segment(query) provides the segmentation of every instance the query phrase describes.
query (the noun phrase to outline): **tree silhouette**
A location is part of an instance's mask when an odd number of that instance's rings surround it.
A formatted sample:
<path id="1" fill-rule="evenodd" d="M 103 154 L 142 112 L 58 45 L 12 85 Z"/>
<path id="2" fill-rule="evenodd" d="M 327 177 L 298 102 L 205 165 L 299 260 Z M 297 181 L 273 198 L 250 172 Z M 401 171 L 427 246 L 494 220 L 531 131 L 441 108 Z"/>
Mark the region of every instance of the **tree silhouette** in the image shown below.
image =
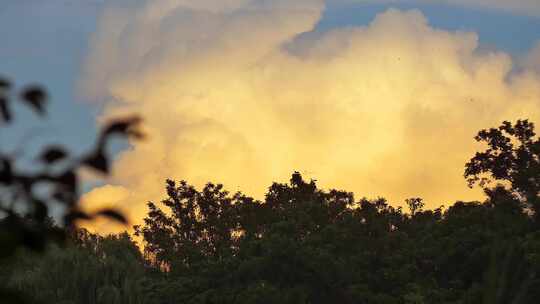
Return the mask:
<path id="1" fill-rule="evenodd" d="M 526 202 L 538 218 L 540 214 L 540 202 L 539 198 L 540 184 L 540 140 L 534 132 L 534 124 L 526 120 L 519 120 L 513 125 L 507 121 L 503 122 L 499 127 L 480 131 L 475 138 L 477 141 L 486 143 L 488 147 L 485 151 L 479 152 L 466 164 L 465 175 L 470 186 L 477 183 L 490 193 L 496 189 L 505 187 L 522 201 Z M 494 188 L 491 182 L 499 182 Z"/>

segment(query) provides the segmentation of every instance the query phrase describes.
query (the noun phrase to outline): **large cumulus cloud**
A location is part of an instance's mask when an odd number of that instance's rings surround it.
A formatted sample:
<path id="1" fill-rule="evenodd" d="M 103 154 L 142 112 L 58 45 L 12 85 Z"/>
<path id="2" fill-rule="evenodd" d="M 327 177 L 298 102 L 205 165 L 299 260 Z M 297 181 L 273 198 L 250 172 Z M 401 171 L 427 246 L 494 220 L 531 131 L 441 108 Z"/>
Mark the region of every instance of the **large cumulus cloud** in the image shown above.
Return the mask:
<path id="1" fill-rule="evenodd" d="M 319 0 L 275 1 L 250 0 L 206 1 L 171 0 L 163 1 L 111 1 L 105 10 L 93 39 L 81 83 L 85 96 L 105 103 L 104 116 L 136 111 L 144 116 L 149 138 L 121 154 L 115 164 L 111 185 L 95 189 L 85 199 L 88 206 L 105 202 L 125 208 L 136 222 L 144 214 L 146 201 L 162 198 L 165 178 L 185 179 L 198 185 L 211 181 L 222 182 L 232 191 L 240 190 L 260 197 L 272 180 L 285 181 L 294 169 L 320 180 L 321 186 L 344 188 L 363 196 L 385 196 L 396 202 L 411 196 L 423 196 L 432 207 L 458 199 L 478 199 L 481 193 L 467 188 L 462 176 L 464 164 L 477 148 L 472 138 L 477 130 L 496 125 L 502 120 L 526 117 L 536 120 L 539 115 L 540 79 L 532 64 L 538 61 L 533 51 L 521 69 L 503 52 L 479 50 L 476 33 L 450 32 L 431 27 L 420 11 L 389 10 L 377 16 L 368 26 L 336 29 L 324 33 L 310 34 L 321 17 L 325 4 Z"/>

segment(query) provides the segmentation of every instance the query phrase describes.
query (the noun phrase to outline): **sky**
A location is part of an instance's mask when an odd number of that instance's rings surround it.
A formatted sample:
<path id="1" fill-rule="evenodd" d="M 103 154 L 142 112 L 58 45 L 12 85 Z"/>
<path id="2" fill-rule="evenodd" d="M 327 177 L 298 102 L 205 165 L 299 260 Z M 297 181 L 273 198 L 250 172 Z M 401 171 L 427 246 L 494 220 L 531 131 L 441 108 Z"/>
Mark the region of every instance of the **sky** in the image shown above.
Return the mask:
<path id="1" fill-rule="evenodd" d="M 64 143 L 79 152 L 90 146 L 102 119 L 124 113 L 143 113 L 150 140 L 112 149 L 117 158 L 111 178 L 82 197 L 88 206 L 111 205 L 125 208 L 135 223 L 140 218 L 147 200 L 160 200 L 165 178 L 185 179 L 200 186 L 207 181 L 223 182 L 232 191 L 240 190 L 259 197 L 273 180 L 284 182 L 295 169 L 317 180 L 324 187 L 343 188 L 368 197 L 384 196 L 396 204 L 411 196 L 423 196 L 431 208 L 460 199 L 481 199 L 481 192 L 468 189 L 462 176 L 464 162 L 479 148 L 472 139 L 476 130 L 496 125 L 504 119 L 539 118 L 540 76 L 540 3 L 535 0 L 511 1 L 487 0 L 407 1 L 321 0 L 275 1 L 245 0 L 187 0 L 139 1 L 113 0 L 6 0 L 0 8 L 0 75 L 6 75 L 18 85 L 41 82 L 51 94 L 50 122 L 36 122 L 28 112 L 20 111 L 19 127 L 1 134 L 0 141 L 4 147 L 16 146 L 25 134 L 39 132 L 34 145 L 51 141 Z"/>

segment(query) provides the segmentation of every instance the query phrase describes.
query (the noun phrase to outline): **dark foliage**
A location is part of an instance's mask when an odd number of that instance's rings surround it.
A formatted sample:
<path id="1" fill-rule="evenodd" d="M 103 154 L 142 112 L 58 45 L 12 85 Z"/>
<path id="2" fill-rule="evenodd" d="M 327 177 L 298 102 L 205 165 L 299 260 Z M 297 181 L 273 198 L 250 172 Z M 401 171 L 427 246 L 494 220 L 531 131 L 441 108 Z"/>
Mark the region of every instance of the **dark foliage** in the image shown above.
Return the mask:
<path id="1" fill-rule="evenodd" d="M 136 234 L 143 239 L 144 256 L 127 234 L 105 237 L 94 235 L 82 230 L 74 230 L 69 237 L 71 246 L 63 249 L 53 246 L 40 259 L 27 253 L 10 258 L 5 276 L 6 286 L 23 292 L 43 303 L 371 303 L 379 304 L 468 303 L 535 303 L 540 289 L 540 235 L 526 207 L 509 189 L 495 188 L 485 202 L 458 202 L 447 209 L 424 210 L 422 200 L 418 198 L 407 199 L 408 212 L 392 207 L 383 199 L 354 199 L 351 193 L 335 190 L 325 191 L 317 188 L 315 182 L 305 180 L 296 172 L 287 184 L 274 183 L 269 189 L 264 201 L 258 201 L 239 193 L 229 194 L 221 185 L 209 184 L 199 191 L 185 182 L 167 181 L 167 197 L 159 204 L 148 202 L 149 210 L 144 225 L 135 227 Z"/>
<path id="2" fill-rule="evenodd" d="M 149 212 L 143 227 L 136 227 L 136 232 L 144 238 L 146 259 L 162 272 L 164 282 L 159 287 L 159 303 L 532 303 L 540 284 L 537 275 L 539 263 L 530 259 L 537 256 L 539 237 L 529 216 L 511 193 L 503 189 L 484 202 L 458 202 L 446 210 L 422 210 L 423 202 L 417 198 L 407 200 L 410 213 L 389 206 L 384 199 L 355 201 L 350 193 L 335 190 L 325 191 L 318 189 L 313 181 L 306 182 L 295 172 L 289 184 L 272 184 L 263 203 L 239 194 L 231 195 L 217 185 L 209 184 L 199 192 L 185 183 L 168 182 L 168 198 L 162 201 L 163 209 L 149 202 Z"/>
<path id="3" fill-rule="evenodd" d="M 36 160 L 41 164 L 36 168 L 26 169 L 19 165 L 20 160 L 18 155 L 0 150 L 0 259 L 10 258 L 18 249 L 24 248 L 39 252 L 43 252 L 51 241 L 62 243 L 69 231 L 75 227 L 76 221 L 81 219 L 90 220 L 97 216 L 105 216 L 127 224 L 126 219 L 115 210 L 100 210 L 93 214 L 86 214 L 78 206 L 80 182 L 76 172 L 84 166 L 108 173 L 108 158 L 104 152 L 111 135 L 140 138 L 141 134 L 137 129 L 140 120 L 136 117 L 112 121 L 101 133 L 94 151 L 79 157 L 71 155 L 67 148 L 57 145 L 45 147 Z M 47 94 L 43 88 L 34 85 L 24 88 L 18 95 L 13 93 L 13 87 L 7 79 L 0 79 L 0 124 L 11 124 L 15 121 L 11 110 L 17 102 L 32 109 L 41 116 L 46 116 Z M 54 205 L 61 206 L 65 211 L 62 217 L 64 229 L 54 225 L 49 217 L 49 208 Z M 3 283 L 0 297 L 15 303 L 20 303 L 20 296 L 7 289 Z"/>
<path id="4" fill-rule="evenodd" d="M 477 141 L 486 143 L 488 147 L 485 151 L 477 153 L 466 165 L 465 176 L 471 186 L 478 182 L 483 187 L 489 195 L 494 194 L 498 188 L 508 189 L 510 193 L 529 207 L 536 215 L 540 215 L 540 202 L 539 198 L 540 188 L 540 139 L 535 135 L 533 123 L 526 120 L 518 120 L 514 125 L 506 121 L 499 127 L 480 131 L 475 138 Z M 494 187 L 493 182 L 498 182 Z"/>

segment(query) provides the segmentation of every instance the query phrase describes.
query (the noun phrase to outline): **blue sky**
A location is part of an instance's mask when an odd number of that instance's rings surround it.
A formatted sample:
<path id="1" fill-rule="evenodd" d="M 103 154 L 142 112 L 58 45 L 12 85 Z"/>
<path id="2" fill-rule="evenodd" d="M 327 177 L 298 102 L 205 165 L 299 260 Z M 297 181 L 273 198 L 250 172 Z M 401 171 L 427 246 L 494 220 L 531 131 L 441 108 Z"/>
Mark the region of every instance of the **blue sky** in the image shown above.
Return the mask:
<path id="1" fill-rule="evenodd" d="M 76 86 L 82 62 L 86 54 L 89 36 L 94 30 L 103 1 L 91 0 L 72 1 L 68 0 L 5 0 L 0 10 L 0 75 L 6 75 L 18 85 L 38 82 L 46 86 L 51 94 L 50 123 L 34 123 L 30 114 L 22 109 L 18 123 L 22 126 L 10 133 L 3 133 L 0 139 L 3 145 L 17 143 L 17 139 L 36 128 L 42 129 L 44 135 L 67 144 L 77 151 L 88 146 L 96 131 L 95 118 L 100 111 L 96 105 L 86 103 L 77 96 Z M 499 49 L 507 52 L 514 56 L 519 56 L 527 52 L 540 38 L 540 18 L 512 13 L 505 11 L 436 4 L 416 4 L 409 2 L 406 4 L 346 3 L 329 5 L 318 27 L 319 31 L 346 25 L 366 25 L 377 14 L 391 7 L 403 9 L 419 8 L 427 17 L 433 26 L 444 29 L 473 31 L 478 33 L 482 47 Z"/>

